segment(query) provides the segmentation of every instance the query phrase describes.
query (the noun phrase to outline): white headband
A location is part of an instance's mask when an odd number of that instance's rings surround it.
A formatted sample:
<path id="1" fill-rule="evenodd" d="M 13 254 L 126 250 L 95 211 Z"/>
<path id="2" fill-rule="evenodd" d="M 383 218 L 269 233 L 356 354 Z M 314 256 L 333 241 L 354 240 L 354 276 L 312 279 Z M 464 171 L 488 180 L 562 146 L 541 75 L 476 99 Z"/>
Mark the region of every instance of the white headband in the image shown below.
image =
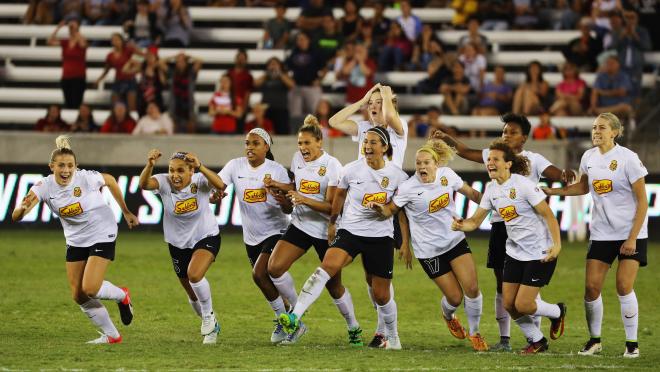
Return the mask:
<path id="1" fill-rule="evenodd" d="M 272 140 L 270 136 L 267 131 L 261 128 L 255 128 L 251 130 L 248 134 L 254 134 L 259 136 L 264 140 L 267 145 L 272 146 Z"/>
<path id="2" fill-rule="evenodd" d="M 385 136 L 382 135 L 380 131 L 376 130 L 371 130 L 374 128 L 370 128 L 370 129 L 366 131 L 369 132 L 375 133 L 382 139 L 385 144 L 389 146 L 389 142 Z"/>

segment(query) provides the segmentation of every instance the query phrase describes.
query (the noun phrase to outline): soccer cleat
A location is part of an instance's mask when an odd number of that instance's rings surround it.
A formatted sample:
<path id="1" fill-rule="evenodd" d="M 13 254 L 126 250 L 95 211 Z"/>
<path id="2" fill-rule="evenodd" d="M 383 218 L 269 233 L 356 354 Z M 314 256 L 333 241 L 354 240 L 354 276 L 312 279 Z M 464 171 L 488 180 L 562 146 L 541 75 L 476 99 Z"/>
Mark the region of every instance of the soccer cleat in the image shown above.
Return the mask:
<path id="1" fill-rule="evenodd" d="M 299 325 L 300 321 L 296 314 L 290 313 L 284 313 L 279 316 L 278 320 L 279 324 L 283 327 L 284 331 L 289 334 L 294 333 L 297 329 Z"/>
<path id="2" fill-rule="evenodd" d="M 287 334 L 284 330 L 282 325 L 277 322 L 279 321 L 275 320 L 274 321 L 275 325 L 275 329 L 273 331 L 271 335 L 271 343 L 276 344 L 280 343 L 281 342 L 286 339 L 288 335 Z"/>
<path id="3" fill-rule="evenodd" d="M 496 344 L 489 348 L 489 351 L 496 352 L 511 352 L 512 350 L 511 346 L 510 346 L 509 342 L 500 341 L 500 342 Z"/>
<path id="4" fill-rule="evenodd" d="M 122 339 L 121 335 L 115 338 L 99 332 L 101 336 L 98 338 L 87 342 L 87 344 L 110 344 L 121 343 Z"/>
<path id="5" fill-rule="evenodd" d="M 451 334 L 456 338 L 459 339 L 465 339 L 467 335 L 465 330 L 460 323 L 460 322 L 456 316 L 452 314 L 452 318 L 449 320 L 443 317 Z"/>
<path id="6" fill-rule="evenodd" d="M 523 349 L 521 350 L 521 354 L 535 354 L 547 351 L 548 349 L 548 342 L 547 340 L 544 336 L 542 339 L 536 342 L 532 342 L 530 341 L 528 345 Z"/>
<path id="7" fill-rule="evenodd" d="M 567 308 L 565 304 L 560 302 L 556 304 L 560 309 L 560 316 L 555 319 L 550 319 L 551 323 L 550 330 L 550 339 L 555 340 L 562 336 L 564 332 L 565 319 Z"/>
<path id="8" fill-rule="evenodd" d="M 202 317 L 202 323 L 200 329 L 200 331 L 201 335 L 205 336 L 210 334 L 215 330 L 218 325 L 216 318 L 213 312 L 210 313 L 210 314 Z"/>
<path id="9" fill-rule="evenodd" d="M 287 335 L 287 337 L 278 344 L 280 345 L 292 345 L 298 342 L 299 339 L 307 332 L 307 328 L 303 322 L 299 320 L 296 328 L 295 331 Z"/>
<path id="10" fill-rule="evenodd" d="M 352 328 L 348 329 L 349 346 L 353 346 L 360 347 L 364 346 L 364 344 L 362 338 L 362 331 L 360 327 L 354 327 L 356 328 Z"/>
<path id="11" fill-rule="evenodd" d="M 641 355 L 640 354 L 637 342 L 626 342 L 626 347 L 625 351 L 623 355 L 624 358 L 637 358 Z"/>
<path id="12" fill-rule="evenodd" d="M 488 351 L 489 349 L 488 345 L 485 340 L 480 334 L 481 333 L 475 333 L 477 334 L 468 336 L 469 339 L 475 351 Z"/>
<path id="13" fill-rule="evenodd" d="M 380 333 L 376 333 L 373 338 L 372 340 L 368 345 L 368 347 L 375 348 L 384 348 L 386 345 L 386 340 L 384 335 Z"/>
<path id="14" fill-rule="evenodd" d="M 220 327 L 219 323 L 216 323 L 216 326 L 214 330 L 210 333 L 204 336 L 203 340 L 203 344 L 216 344 L 217 342 L 217 338 L 220 332 Z"/>
<path id="15" fill-rule="evenodd" d="M 600 339 L 597 339 L 591 338 L 585 345 L 582 350 L 578 352 L 578 355 L 588 356 L 591 355 L 599 354 L 602 350 L 602 345 L 600 341 Z"/>
<path id="16" fill-rule="evenodd" d="M 120 289 L 125 292 L 125 298 L 120 302 L 118 302 L 118 306 L 121 319 L 122 323 L 125 325 L 131 324 L 133 317 L 133 309 L 131 300 L 128 288 L 124 287 Z"/>
<path id="17" fill-rule="evenodd" d="M 388 337 L 388 338 L 385 342 L 385 349 L 390 350 L 401 350 L 402 346 L 401 345 L 400 339 L 397 335 L 393 337 Z"/>

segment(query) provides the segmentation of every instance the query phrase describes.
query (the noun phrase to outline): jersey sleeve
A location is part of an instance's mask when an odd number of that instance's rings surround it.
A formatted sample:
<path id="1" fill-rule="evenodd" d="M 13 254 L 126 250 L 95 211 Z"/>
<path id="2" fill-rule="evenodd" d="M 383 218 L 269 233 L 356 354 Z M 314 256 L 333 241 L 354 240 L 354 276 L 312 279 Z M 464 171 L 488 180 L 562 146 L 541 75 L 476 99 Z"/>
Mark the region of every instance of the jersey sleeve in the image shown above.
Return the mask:
<path id="1" fill-rule="evenodd" d="M 639 158 L 637 154 L 631 152 L 626 162 L 625 173 L 626 177 L 631 184 L 644 177 L 648 175 L 648 171 Z"/>
<path id="2" fill-rule="evenodd" d="M 328 179 L 328 187 L 334 187 L 338 186 L 340 180 L 342 169 L 341 163 L 338 160 L 334 159 L 328 163 L 327 175 Z"/>
<path id="3" fill-rule="evenodd" d="M 278 182 L 288 184 L 292 183 L 291 182 L 291 180 L 287 171 L 285 167 L 277 163 L 276 166 L 277 171 L 273 173 L 275 173 L 273 179 Z"/>
<path id="4" fill-rule="evenodd" d="M 157 180 L 159 185 L 157 189 L 153 190 L 156 194 L 160 194 L 162 195 L 167 193 L 168 188 L 168 183 L 169 183 L 167 174 L 159 173 L 161 174 L 156 174 L 151 177 L 155 178 Z"/>
<path id="5" fill-rule="evenodd" d="M 553 164 L 543 156 L 541 154 L 535 153 L 533 157 L 535 157 L 533 159 L 529 159 L 532 163 L 534 167 L 534 172 L 535 172 L 538 179 L 542 178 L 542 175 L 546 168 L 547 168 Z"/>
<path id="6" fill-rule="evenodd" d="M 526 183 L 521 184 L 522 188 L 523 194 L 524 199 L 530 203 L 530 205 L 534 207 L 538 205 L 538 204 L 546 199 L 545 193 L 537 186 L 530 182 L 530 183 L 524 182 Z"/>
<path id="7" fill-rule="evenodd" d="M 463 186 L 464 182 L 461 177 L 452 170 L 448 168 L 448 174 L 447 172 L 448 180 L 448 185 L 455 191 L 457 191 Z"/>
<path id="8" fill-rule="evenodd" d="M 350 180 L 350 173 L 348 167 L 345 167 L 341 170 L 339 180 L 337 187 L 343 189 L 348 189 L 348 187 Z"/>
<path id="9" fill-rule="evenodd" d="M 410 187 L 409 187 L 405 184 L 401 184 L 399 188 L 397 190 L 392 198 L 392 201 L 397 207 L 402 208 L 406 206 L 410 200 Z"/>
<path id="10" fill-rule="evenodd" d="M 359 142 L 361 133 L 371 128 L 371 126 L 368 122 L 360 121 L 361 122 L 357 122 L 357 135 L 353 136 L 351 136 L 353 142 Z"/>
<path id="11" fill-rule="evenodd" d="M 48 188 L 47 184 L 46 183 L 46 178 L 43 178 L 43 179 L 39 181 L 31 187 L 31 189 L 40 201 L 47 200 Z"/>
<path id="12" fill-rule="evenodd" d="M 588 156 L 589 152 L 586 152 L 582 155 L 579 168 L 579 171 L 581 175 L 584 174 L 584 175 L 588 174 L 587 167 Z"/>
<path id="13" fill-rule="evenodd" d="M 224 166 L 218 174 L 221 179 L 225 185 L 229 186 L 229 185 L 234 183 L 233 181 L 235 170 L 234 171 L 236 162 L 233 158 Z"/>
<path id="14" fill-rule="evenodd" d="M 494 208 L 493 204 L 491 200 L 492 194 L 492 190 L 491 183 L 488 183 L 483 194 L 479 207 L 486 210 L 490 210 Z"/>
<path id="15" fill-rule="evenodd" d="M 205 175 L 200 172 L 195 174 L 197 175 L 196 183 L 197 181 L 197 185 L 202 192 L 211 192 L 209 191 L 213 188 L 212 187 L 209 182 Z"/>
<path id="16" fill-rule="evenodd" d="M 488 159 L 489 149 L 487 148 L 482 150 L 482 157 L 484 164 L 487 164 Z"/>
<path id="17" fill-rule="evenodd" d="M 92 190 L 93 189 L 99 189 L 106 184 L 102 174 L 100 172 L 92 170 L 82 170 L 79 172 L 82 172 L 84 176 L 86 181 Z"/>

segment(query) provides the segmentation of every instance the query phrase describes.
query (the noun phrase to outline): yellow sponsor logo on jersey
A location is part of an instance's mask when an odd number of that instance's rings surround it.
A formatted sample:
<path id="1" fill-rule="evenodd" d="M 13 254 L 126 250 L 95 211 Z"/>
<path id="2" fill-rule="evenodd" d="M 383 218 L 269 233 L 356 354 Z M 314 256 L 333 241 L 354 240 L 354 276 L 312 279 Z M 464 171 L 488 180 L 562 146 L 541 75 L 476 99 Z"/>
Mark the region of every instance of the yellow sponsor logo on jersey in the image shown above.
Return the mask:
<path id="1" fill-rule="evenodd" d="M 197 200 L 195 197 L 176 202 L 174 208 L 174 213 L 177 214 L 183 214 L 188 213 L 194 211 L 198 209 L 198 205 Z"/>
<path id="2" fill-rule="evenodd" d="M 59 208 L 59 213 L 61 217 L 71 217 L 82 214 L 83 212 L 82 206 L 81 206 L 80 202 L 77 202 L 61 208 Z"/>
<path id="3" fill-rule="evenodd" d="M 499 208 L 499 213 L 505 222 L 511 221 L 512 220 L 519 216 L 516 210 L 514 205 L 513 205 L 502 208 Z"/>
<path id="4" fill-rule="evenodd" d="M 73 195 L 76 197 L 80 197 L 81 195 L 81 188 L 76 186 L 77 187 L 74 187 L 73 191 Z"/>
<path id="5" fill-rule="evenodd" d="M 379 193 L 374 193 L 364 194 L 362 202 L 362 205 L 366 207 L 367 203 L 372 202 L 380 204 L 386 204 L 387 202 L 387 193 L 385 192 L 377 192 Z"/>
<path id="6" fill-rule="evenodd" d="M 449 194 L 445 193 L 434 199 L 430 201 L 429 206 L 429 213 L 434 213 L 448 206 L 449 202 Z"/>
<path id="7" fill-rule="evenodd" d="M 244 191 L 243 200 L 248 203 L 266 202 L 267 198 L 267 194 L 265 189 L 261 188 L 262 189 L 247 189 Z"/>
<path id="8" fill-rule="evenodd" d="M 315 181 L 310 181 L 302 179 L 300 185 L 299 191 L 302 193 L 307 194 L 319 194 L 320 192 L 320 183 Z"/>
<path id="9" fill-rule="evenodd" d="M 612 181 L 610 180 L 604 179 L 606 180 L 593 180 L 592 184 L 594 191 L 598 194 L 603 194 L 611 192 L 613 189 L 612 185 Z"/>

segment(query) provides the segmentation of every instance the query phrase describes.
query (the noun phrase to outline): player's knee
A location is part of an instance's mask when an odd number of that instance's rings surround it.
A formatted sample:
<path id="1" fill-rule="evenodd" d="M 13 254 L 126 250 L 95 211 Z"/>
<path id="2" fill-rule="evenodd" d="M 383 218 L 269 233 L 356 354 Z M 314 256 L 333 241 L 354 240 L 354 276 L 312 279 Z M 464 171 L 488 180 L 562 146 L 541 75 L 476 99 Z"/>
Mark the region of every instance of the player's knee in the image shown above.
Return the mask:
<path id="1" fill-rule="evenodd" d="M 95 285 L 83 283 L 81 290 L 83 295 L 90 298 L 94 298 L 96 296 L 100 289 L 98 285 Z"/>
<path id="2" fill-rule="evenodd" d="M 503 301 L 503 306 L 508 313 L 511 314 L 516 312 L 516 308 L 515 303 L 514 301 Z"/>
<path id="3" fill-rule="evenodd" d="M 82 290 L 83 289 L 76 289 L 72 291 L 72 297 L 73 301 L 80 305 L 88 301 L 89 297 L 84 294 Z"/>
<path id="4" fill-rule="evenodd" d="M 632 282 L 617 280 L 616 282 L 616 286 L 617 294 L 620 296 L 624 296 L 630 293 L 633 289 Z"/>
<path id="5" fill-rule="evenodd" d="M 534 313 L 536 309 L 535 299 L 530 300 L 528 299 L 517 298 L 515 302 L 515 310 L 519 313 L 525 315 L 530 315 Z"/>
<path id="6" fill-rule="evenodd" d="M 463 292 L 459 290 L 452 293 L 449 293 L 445 295 L 446 298 L 448 303 L 453 306 L 456 307 L 460 306 L 463 296 Z"/>
<path id="7" fill-rule="evenodd" d="M 287 268 L 279 262 L 273 261 L 269 261 L 267 270 L 270 277 L 277 278 L 281 277 L 287 270 Z"/>
<path id="8" fill-rule="evenodd" d="M 190 270 L 190 268 L 187 272 L 188 280 L 192 283 L 197 283 L 203 279 L 204 277 L 204 275 L 202 273 L 195 270 Z"/>
<path id="9" fill-rule="evenodd" d="M 326 283 L 326 288 L 331 296 L 335 299 L 337 299 L 344 295 L 345 290 L 342 284 L 338 281 L 332 280 L 332 279 Z"/>
<path id="10" fill-rule="evenodd" d="M 590 301 L 592 301 L 596 299 L 600 296 L 601 290 L 598 286 L 592 283 L 587 282 L 585 286 L 585 300 Z M 618 282 L 617 284 L 617 291 L 618 289 Z"/>
<path id="11" fill-rule="evenodd" d="M 252 276 L 253 280 L 257 286 L 262 287 L 266 282 L 266 281 L 270 280 L 267 273 L 265 272 L 260 272 L 253 270 L 252 272 Z"/>
<path id="12" fill-rule="evenodd" d="M 375 288 L 373 289 L 374 293 L 374 299 L 377 304 L 383 306 L 381 305 L 386 305 L 390 300 L 390 296 L 389 287 L 384 287 L 386 288 Z"/>
<path id="13" fill-rule="evenodd" d="M 479 289 L 478 285 L 475 280 L 475 282 L 473 283 L 468 283 L 463 289 L 464 291 L 466 296 L 470 298 L 475 298 L 479 296 Z"/>

